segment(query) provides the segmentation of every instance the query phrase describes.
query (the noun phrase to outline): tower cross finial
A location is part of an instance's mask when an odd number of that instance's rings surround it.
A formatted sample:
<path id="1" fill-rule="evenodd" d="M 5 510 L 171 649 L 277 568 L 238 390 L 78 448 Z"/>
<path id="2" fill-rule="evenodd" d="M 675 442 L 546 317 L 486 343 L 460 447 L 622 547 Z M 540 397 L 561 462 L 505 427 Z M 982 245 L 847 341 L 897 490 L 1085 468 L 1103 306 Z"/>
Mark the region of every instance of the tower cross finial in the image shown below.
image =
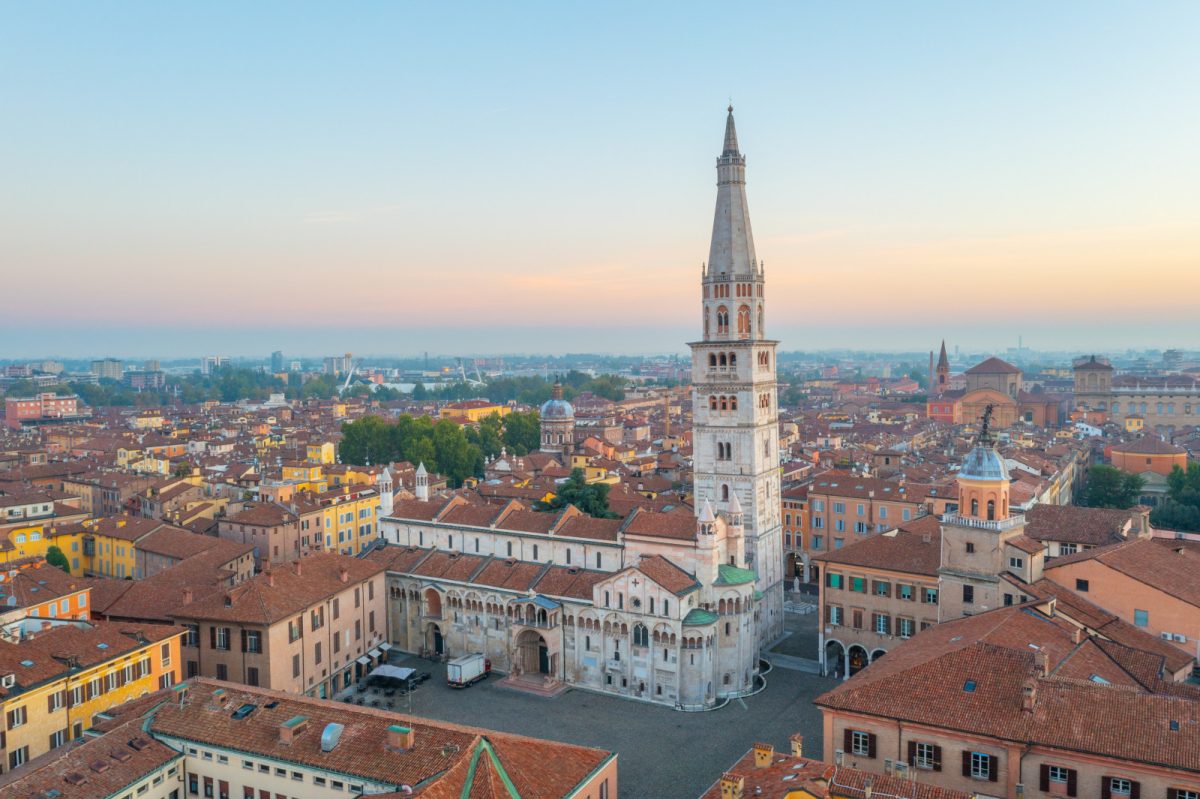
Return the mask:
<path id="1" fill-rule="evenodd" d="M 978 443 L 982 445 L 990 445 L 992 441 L 990 430 L 990 424 L 994 406 L 989 403 L 985 408 L 982 418 L 981 430 L 979 434 Z"/>

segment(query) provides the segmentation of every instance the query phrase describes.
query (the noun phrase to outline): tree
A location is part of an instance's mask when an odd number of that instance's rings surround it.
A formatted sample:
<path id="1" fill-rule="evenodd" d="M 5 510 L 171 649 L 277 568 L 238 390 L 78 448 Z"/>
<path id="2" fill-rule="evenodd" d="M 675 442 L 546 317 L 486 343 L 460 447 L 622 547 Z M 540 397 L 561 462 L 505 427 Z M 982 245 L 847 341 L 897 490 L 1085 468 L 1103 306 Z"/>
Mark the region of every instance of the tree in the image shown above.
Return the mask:
<path id="1" fill-rule="evenodd" d="M 67 557 L 57 545 L 52 545 L 48 547 L 45 557 L 46 562 L 50 565 L 60 568 L 65 572 L 70 573 L 70 563 Z"/>
<path id="2" fill-rule="evenodd" d="M 616 514 L 610 511 L 608 501 L 609 485 L 602 483 L 587 484 L 583 469 L 575 468 L 564 482 L 560 484 L 555 496 L 548 503 L 538 503 L 538 510 L 559 510 L 569 505 L 573 505 L 588 515 L 599 518 L 617 518 Z"/>
<path id="3" fill-rule="evenodd" d="M 1176 465 L 1167 477 L 1168 497 L 1164 503 L 1152 511 L 1150 518 L 1152 524 L 1159 528 L 1187 532 L 1200 532 L 1200 463 L 1190 462 L 1186 470 Z"/>
<path id="4" fill-rule="evenodd" d="M 1110 465 L 1097 465 L 1090 469 L 1084 493 L 1084 504 L 1093 507 L 1124 509 L 1132 507 L 1138 500 L 1145 481 L 1141 476 L 1126 472 Z"/>
<path id="5" fill-rule="evenodd" d="M 513 413 L 504 418 L 504 443 L 509 451 L 516 455 L 521 456 L 538 449 L 540 445 L 540 416 L 535 410 L 525 413 Z"/>
<path id="6" fill-rule="evenodd" d="M 412 401 L 417 402 L 423 401 L 427 399 L 429 393 L 424 384 L 418 381 L 414 386 L 411 395 Z"/>

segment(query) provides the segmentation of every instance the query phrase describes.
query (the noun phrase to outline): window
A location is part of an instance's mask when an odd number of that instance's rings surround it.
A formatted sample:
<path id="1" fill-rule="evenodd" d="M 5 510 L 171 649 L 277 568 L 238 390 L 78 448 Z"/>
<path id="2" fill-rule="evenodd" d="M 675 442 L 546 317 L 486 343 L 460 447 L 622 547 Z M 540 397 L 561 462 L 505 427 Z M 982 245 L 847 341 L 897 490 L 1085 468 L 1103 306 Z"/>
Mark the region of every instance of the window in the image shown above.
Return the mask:
<path id="1" fill-rule="evenodd" d="M 1138 627 L 1147 627 L 1149 623 L 1148 619 L 1149 615 L 1147 610 L 1134 609 L 1134 624 Z"/>
<path id="2" fill-rule="evenodd" d="M 294 678 L 300 676 L 300 654 L 294 654 L 292 660 L 292 669 Z"/>
<path id="3" fill-rule="evenodd" d="M 229 637 L 230 629 L 227 627 L 210 627 L 210 639 L 211 648 L 221 650 L 229 650 Z"/>
<path id="4" fill-rule="evenodd" d="M 912 601 L 914 597 L 913 585 L 897 584 L 897 597 L 904 601 Z"/>
<path id="5" fill-rule="evenodd" d="M 914 633 L 914 620 L 909 618 L 897 617 L 897 635 L 902 638 L 910 638 Z"/>
<path id="6" fill-rule="evenodd" d="M 1075 579 L 1075 587 L 1077 591 L 1082 592 L 1088 592 L 1089 588 L 1089 581 L 1085 579 Z"/>
<path id="7" fill-rule="evenodd" d="M 874 758 L 876 753 L 876 735 L 868 732 L 853 730 L 845 730 L 844 737 L 845 750 L 857 756 Z"/>
<path id="8" fill-rule="evenodd" d="M 1108 783 L 1108 794 L 1111 796 L 1130 797 L 1133 792 L 1133 782 L 1129 779 L 1114 777 L 1106 777 L 1105 779 Z"/>
<path id="9" fill-rule="evenodd" d="M 1075 554 L 1078 550 L 1077 544 L 1072 543 L 1064 543 L 1059 545 L 1059 555 L 1066 555 Z"/>
<path id="10" fill-rule="evenodd" d="M 1168 788 L 1168 799 L 1200 799 L 1200 792 L 1192 790 L 1184 789 Z"/>
<path id="11" fill-rule="evenodd" d="M 866 593 L 866 579 L 861 577 L 852 577 L 850 590 L 859 593 Z"/>
<path id="12" fill-rule="evenodd" d="M 873 592 L 876 596 L 885 597 L 890 597 L 890 583 L 883 581 L 873 581 Z"/>
<path id="13" fill-rule="evenodd" d="M 9 770 L 14 769 L 24 764 L 28 759 L 29 748 L 27 745 L 9 752 Z"/>
<path id="14" fill-rule="evenodd" d="M 251 631 L 243 630 L 243 651 L 250 653 L 262 653 L 261 638 L 261 631 Z"/>
<path id="15" fill-rule="evenodd" d="M 998 759 L 985 753 L 968 751 L 963 751 L 963 775 L 980 780 L 997 781 L 998 777 L 997 763 Z"/>
<path id="16" fill-rule="evenodd" d="M 963 585 L 962 600 L 964 604 L 974 604 L 974 587 L 970 585 Z"/>
<path id="17" fill-rule="evenodd" d="M 845 512 L 845 502 L 833 502 L 833 511 L 840 514 Z"/>
<path id="18" fill-rule="evenodd" d="M 227 665 L 223 663 L 218 663 L 216 666 L 216 676 L 218 680 L 224 681 L 228 679 Z"/>
<path id="19" fill-rule="evenodd" d="M 1077 770 L 1055 765 L 1043 764 L 1040 768 L 1040 788 L 1042 792 L 1046 792 L 1073 797 L 1077 795 Z"/>
<path id="20" fill-rule="evenodd" d="M 966 542 L 965 547 L 965 551 L 969 554 L 973 554 L 975 551 L 975 547 L 973 542 Z"/>
<path id="21" fill-rule="evenodd" d="M 921 769 L 941 771 L 941 747 L 933 744 L 920 742 L 910 742 L 908 746 L 909 754 L 909 765 Z"/>
<path id="22" fill-rule="evenodd" d="M 27 719 L 27 712 L 25 706 L 14 708 L 7 713 L 7 723 L 8 729 L 12 730 L 26 723 Z"/>
<path id="23" fill-rule="evenodd" d="M 890 616 L 883 614 L 874 614 L 874 629 L 877 634 L 886 635 L 890 635 L 891 631 L 891 621 Z"/>
<path id="24" fill-rule="evenodd" d="M 1023 569 L 1024 563 L 1023 558 L 1017 557 L 1009 557 L 1009 564 L 1010 568 L 1019 569 Z"/>
<path id="25" fill-rule="evenodd" d="M 827 617 L 828 623 L 835 626 L 839 626 L 843 624 L 843 610 L 840 606 L 830 605 L 827 608 Z"/>
<path id="26" fill-rule="evenodd" d="M 49 748 L 52 749 L 58 748 L 66 743 L 68 739 L 68 730 L 64 728 L 53 733 L 49 737 Z"/>
<path id="27" fill-rule="evenodd" d="M 837 573 L 827 572 L 826 577 L 826 581 L 827 587 L 832 588 L 841 589 L 843 586 L 843 576 Z"/>

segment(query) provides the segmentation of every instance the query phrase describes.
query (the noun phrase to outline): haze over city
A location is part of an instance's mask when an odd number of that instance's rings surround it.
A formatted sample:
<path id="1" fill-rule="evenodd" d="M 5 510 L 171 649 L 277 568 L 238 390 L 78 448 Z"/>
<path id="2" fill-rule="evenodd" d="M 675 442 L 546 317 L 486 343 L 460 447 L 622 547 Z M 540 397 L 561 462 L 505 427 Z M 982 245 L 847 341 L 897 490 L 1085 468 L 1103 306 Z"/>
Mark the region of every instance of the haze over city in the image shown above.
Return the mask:
<path id="1" fill-rule="evenodd" d="M 9 289 L 0 326 L 0 356 L 148 356 L 342 351 L 406 355 L 422 352 L 675 352 L 695 334 L 699 267 L 706 256 L 714 175 L 705 169 L 726 103 L 737 109 L 760 256 L 770 281 L 772 331 L 786 349 L 930 349 L 943 336 L 965 347 L 1000 351 L 1017 343 L 1057 350 L 1198 345 L 1194 300 L 1200 291 L 1200 105 L 1189 101 L 1200 78 L 1199 6 L 1187 2 L 1126 5 L 1075 3 L 784 4 L 732 10 L 726 4 L 508 7 L 363 4 L 351 12 L 319 4 L 181 5 L 9 4 L 0 31 L 6 191 L 0 197 L 0 261 Z"/>

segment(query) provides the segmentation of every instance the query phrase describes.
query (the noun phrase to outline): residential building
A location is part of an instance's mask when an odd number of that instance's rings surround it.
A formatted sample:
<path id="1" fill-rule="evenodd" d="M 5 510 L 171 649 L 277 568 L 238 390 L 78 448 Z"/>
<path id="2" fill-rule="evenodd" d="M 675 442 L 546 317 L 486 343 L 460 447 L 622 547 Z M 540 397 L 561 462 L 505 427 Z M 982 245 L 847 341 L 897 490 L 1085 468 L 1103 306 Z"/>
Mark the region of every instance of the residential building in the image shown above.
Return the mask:
<path id="1" fill-rule="evenodd" d="M 1101 411 L 1120 425 L 1136 417 L 1135 429 L 1147 428 L 1161 435 L 1200 424 L 1200 390 L 1194 377 L 1186 375 L 1167 375 L 1154 377 L 1143 375 L 1117 375 L 1113 367 L 1105 358 L 1093 355 L 1074 363 L 1074 403 L 1076 408 Z"/>
<path id="2" fill-rule="evenodd" d="M 276 565 L 285 563 L 322 548 L 323 534 L 319 531 L 301 531 L 299 516 L 290 509 L 271 503 L 247 503 L 241 511 L 218 520 L 218 535 L 222 538 L 240 543 L 253 544 L 256 563 L 260 568 L 268 564 Z"/>
<path id="3" fill-rule="evenodd" d="M 814 701 L 823 714 L 824 759 L 881 775 L 898 761 L 920 779 L 948 789 L 1013 799 L 1036 797 L 1177 797 L 1200 791 L 1199 733 L 1194 722 L 1200 694 L 1193 686 L 1164 680 L 1166 658 L 1151 648 L 1159 642 L 1145 635 L 1146 648 L 1115 642 L 1058 613 L 1054 598 L 949 621 L 929 628 Z"/>
<path id="4" fill-rule="evenodd" d="M 11 429 L 18 430 L 27 427 L 78 421 L 90 417 L 90 410 L 81 406 L 78 395 L 61 395 L 51 392 L 44 392 L 31 397 L 5 397 L 5 425 Z"/>
<path id="5" fill-rule="evenodd" d="M 91 799 L 129 795 L 146 799 L 181 799 L 185 797 L 335 799 L 363 795 L 446 797 L 517 796 L 551 799 L 618 799 L 618 756 L 606 751 L 480 729 L 198 678 L 113 710 L 109 718 L 101 719 L 81 744 L 62 749 L 57 756 L 32 764 L 0 781 L 4 795 Z"/>
<path id="6" fill-rule="evenodd" d="M 375 561 L 322 552 L 281 567 L 269 567 L 249 580 L 181 606 L 172 616 L 188 630 L 183 647 L 187 677 L 197 675 L 325 698 L 362 677 L 369 665 L 377 664 L 388 647 L 384 567 Z"/>
<path id="7" fill-rule="evenodd" d="M 1200 553 L 1186 542 L 1168 539 L 1136 538 L 1058 558 L 1046 564 L 1045 579 L 1084 595 L 1092 602 L 1131 624 L 1172 643 L 1184 651 L 1195 654 L 1200 635 L 1200 589 L 1196 577 L 1200 572 Z"/>
<path id="8" fill-rule="evenodd" d="M 11 622 L 5 629 L 18 628 L 0 640 L 0 712 L 4 721 L 2 768 L 12 770 L 47 752 L 79 738 L 93 724 L 97 715 L 130 699 L 175 684 L 179 675 L 179 641 L 183 631 L 173 626 L 143 625 L 130 629 L 124 625 L 106 622 L 27 620 Z"/>
<path id="9" fill-rule="evenodd" d="M 91 361 L 91 373 L 101 380 L 109 380 L 120 381 L 122 377 L 124 369 L 123 361 L 112 358 L 105 358 Z"/>
<path id="10" fill-rule="evenodd" d="M 790 737 L 790 752 L 777 752 L 770 743 L 757 743 L 716 781 L 699 799 L 869 799 L 873 796 L 895 799 L 972 799 L 974 794 L 940 787 L 915 780 L 904 762 L 896 763 L 882 774 L 853 768 L 842 764 L 810 759 L 803 755 L 803 736 L 795 734 Z"/>
<path id="11" fill-rule="evenodd" d="M 925 516 L 900 527 L 815 558 L 814 565 L 823 574 L 819 591 L 819 611 L 822 622 L 819 637 L 819 653 L 824 673 L 845 679 L 855 674 L 905 640 L 938 623 L 942 534 L 938 518 Z"/>

